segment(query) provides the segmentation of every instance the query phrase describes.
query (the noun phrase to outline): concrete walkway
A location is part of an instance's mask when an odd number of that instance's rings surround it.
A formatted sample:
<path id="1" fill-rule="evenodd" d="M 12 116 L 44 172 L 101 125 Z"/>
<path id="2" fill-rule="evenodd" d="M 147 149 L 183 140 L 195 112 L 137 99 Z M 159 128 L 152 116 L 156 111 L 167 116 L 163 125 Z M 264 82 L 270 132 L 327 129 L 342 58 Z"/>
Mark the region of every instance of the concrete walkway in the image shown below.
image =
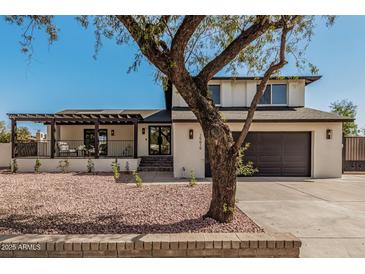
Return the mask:
<path id="1" fill-rule="evenodd" d="M 237 194 L 238 206 L 258 224 L 272 231 L 285 231 L 290 232 L 301 239 L 303 243 L 301 250 L 301 257 L 365 257 L 365 175 L 344 175 L 342 179 L 326 179 L 318 180 L 314 179 L 292 178 L 246 178 L 239 180 Z"/>

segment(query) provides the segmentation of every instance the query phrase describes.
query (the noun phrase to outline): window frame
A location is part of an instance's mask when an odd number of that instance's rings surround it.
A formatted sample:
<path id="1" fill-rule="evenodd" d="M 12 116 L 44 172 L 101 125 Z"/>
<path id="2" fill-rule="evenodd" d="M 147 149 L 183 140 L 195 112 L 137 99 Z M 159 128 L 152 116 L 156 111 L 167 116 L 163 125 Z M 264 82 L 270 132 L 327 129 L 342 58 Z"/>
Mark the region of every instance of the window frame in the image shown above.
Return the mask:
<path id="1" fill-rule="evenodd" d="M 208 84 L 208 93 L 209 91 L 209 86 L 219 86 L 219 96 L 220 100 L 219 104 L 214 103 L 216 107 L 217 106 L 222 106 L 222 88 L 221 84 Z M 212 97 L 213 103 L 214 101 Z"/>
<path id="2" fill-rule="evenodd" d="M 286 83 L 269 83 L 271 84 L 267 84 L 267 86 L 270 86 L 270 104 L 257 104 L 257 106 L 279 106 L 277 107 L 284 106 L 288 106 L 289 97 L 289 93 L 288 84 Z M 286 97 L 286 103 L 284 104 L 273 104 L 272 101 L 272 86 L 274 85 L 285 85 L 286 87 L 285 91 Z M 260 85 L 256 85 L 256 93 L 257 91 L 257 87 Z"/>

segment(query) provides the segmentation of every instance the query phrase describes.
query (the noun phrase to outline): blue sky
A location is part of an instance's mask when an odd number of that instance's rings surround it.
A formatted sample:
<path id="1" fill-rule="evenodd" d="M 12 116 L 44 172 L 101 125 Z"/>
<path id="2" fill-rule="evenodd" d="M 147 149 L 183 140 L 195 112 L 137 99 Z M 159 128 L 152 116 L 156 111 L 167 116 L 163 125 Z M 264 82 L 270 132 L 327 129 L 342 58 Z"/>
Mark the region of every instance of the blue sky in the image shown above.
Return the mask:
<path id="1" fill-rule="evenodd" d="M 0 44 L 0 120 L 7 120 L 6 112 L 23 112 L 50 113 L 69 108 L 164 108 L 163 94 L 160 86 L 154 82 L 153 76 L 154 68 L 144 62 L 137 72 L 127 73 L 128 66 L 132 63 L 137 48 L 132 44 L 120 46 L 111 41 L 104 41 L 104 45 L 95 61 L 92 57 L 94 50 L 94 38 L 92 30 L 84 31 L 72 17 L 60 17 L 56 20 L 61 30 L 58 41 L 49 47 L 44 35 L 36 35 L 32 62 L 28 64 L 26 56 L 20 53 L 19 41 L 21 30 L 17 27 L 0 20 L 0 37 L 6 37 Z M 365 127 L 365 95 L 362 81 L 365 70 L 365 53 L 364 49 L 365 39 L 365 16 L 340 16 L 333 27 L 328 28 L 321 24 L 316 28 L 314 37 L 307 52 L 307 58 L 313 63 L 317 65 L 323 78 L 315 83 L 307 87 L 306 100 L 306 106 L 326 110 L 332 101 L 348 98 L 358 105 L 358 117 L 357 122 L 360 127 Z M 284 75 L 310 74 L 303 72 L 299 72 L 290 65 L 283 71 Z M 40 126 L 32 126 L 33 130 L 43 128 Z"/>

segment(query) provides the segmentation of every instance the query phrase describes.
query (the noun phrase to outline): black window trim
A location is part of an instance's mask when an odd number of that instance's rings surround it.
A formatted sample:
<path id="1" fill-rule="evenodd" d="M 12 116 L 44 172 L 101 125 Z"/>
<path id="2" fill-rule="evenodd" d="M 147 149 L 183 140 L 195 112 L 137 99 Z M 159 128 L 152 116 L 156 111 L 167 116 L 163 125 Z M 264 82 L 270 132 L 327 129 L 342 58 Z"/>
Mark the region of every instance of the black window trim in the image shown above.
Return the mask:
<path id="1" fill-rule="evenodd" d="M 269 83 L 271 84 L 267 84 L 267 86 L 270 86 L 270 104 L 262 104 L 258 103 L 257 105 L 260 106 L 288 106 L 288 84 L 286 83 Z M 284 104 L 273 104 L 272 101 L 272 86 L 274 85 L 285 85 L 286 87 L 286 103 Z M 257 90 L 258 84 L 257 86 L 256 84 L 256 92 Z"/>
<path id="2" fill-rule="evenodd" d="M 220 100 L 219 104 L 215 104 L 215 106 L 222 106 L 222 89 L 221 84 L 208 84 L 208 89 L 209 91 L 209 86 L 219 86 L 219 94 Z"/>

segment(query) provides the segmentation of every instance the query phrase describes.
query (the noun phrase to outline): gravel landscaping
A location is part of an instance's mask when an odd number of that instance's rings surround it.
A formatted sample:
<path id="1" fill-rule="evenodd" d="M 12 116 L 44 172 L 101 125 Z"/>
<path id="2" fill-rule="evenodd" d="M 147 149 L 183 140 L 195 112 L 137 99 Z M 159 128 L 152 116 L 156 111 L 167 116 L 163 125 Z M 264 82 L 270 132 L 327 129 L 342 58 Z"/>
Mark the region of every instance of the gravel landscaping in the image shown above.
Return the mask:
<path id="1" fill-rule="evenodd" d="M 263 230 L 237 208 L 233 222 L 229 224 L 221 224 L 209 218 L 203 219 L 203 215 L 208 209 L 211 193 L 211 184 L 199 184 L 194 187 L 189 187 L 185 184 L 172 184 L 144 185 L 141 189 L 131 184 L 115 183 L 113 177 L 109 174 L 92 175 L 71 173 L 63 174 L 11 174 L 1 173 L 0 178 L 0 234 L 37 233 L 51 234 L 116 233 L 152 233 L 187 232 L 262 232 Z"/>

